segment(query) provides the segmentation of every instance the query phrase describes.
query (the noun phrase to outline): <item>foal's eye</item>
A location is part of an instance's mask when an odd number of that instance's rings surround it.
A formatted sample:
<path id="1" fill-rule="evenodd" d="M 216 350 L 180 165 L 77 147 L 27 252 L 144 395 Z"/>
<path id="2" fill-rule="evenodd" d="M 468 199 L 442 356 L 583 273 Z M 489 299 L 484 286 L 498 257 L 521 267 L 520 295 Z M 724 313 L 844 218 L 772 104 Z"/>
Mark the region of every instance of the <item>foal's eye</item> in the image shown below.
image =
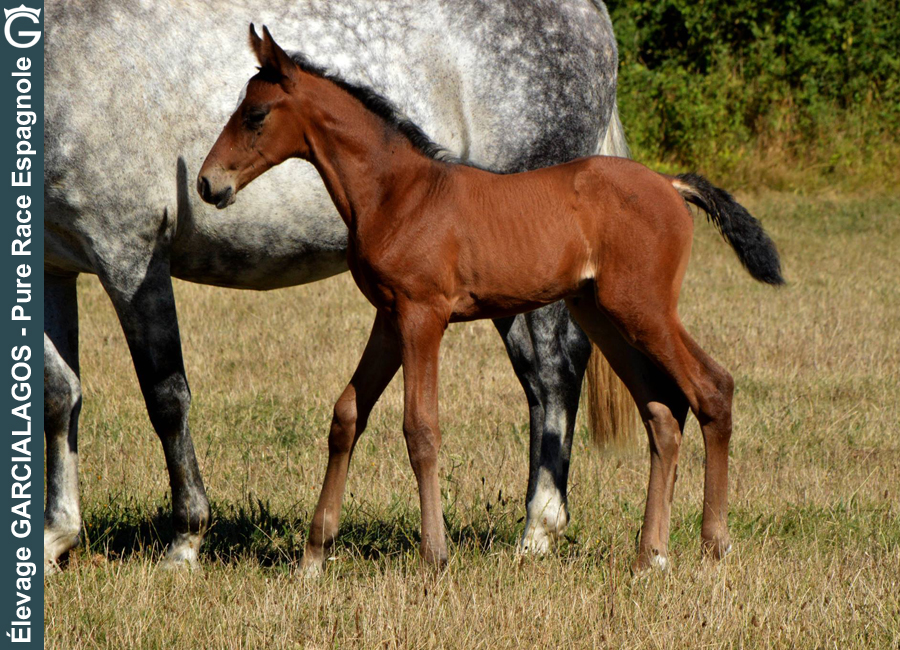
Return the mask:
<path id="1" fill-rule="evenodd" d="M 244 119 L 244 123 L 247 128 L 253 130 L 259 129 L 269 112 L 268 108 L 251 108 L 245 114 Z"/>

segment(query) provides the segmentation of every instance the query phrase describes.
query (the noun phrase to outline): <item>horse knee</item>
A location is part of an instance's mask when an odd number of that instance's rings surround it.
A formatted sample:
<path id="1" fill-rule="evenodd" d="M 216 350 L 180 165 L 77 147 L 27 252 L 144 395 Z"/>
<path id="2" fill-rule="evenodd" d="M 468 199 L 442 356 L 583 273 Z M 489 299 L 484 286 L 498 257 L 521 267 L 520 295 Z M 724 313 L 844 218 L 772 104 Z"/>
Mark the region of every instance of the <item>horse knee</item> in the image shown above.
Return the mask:
<path id="1" fill-rule="evenodd" d="M 77 415 L 81 407 L 82 399 L 81 382 L 73 372 L 69 371 L 68 373 L 49 382 L 45 374 L 45 398 L 44 411 L 47 430 L 56 430 L 65 431 L 68 427 L 72 417 Z"/>
<path id="2" fill-rule="evenodd" d="M 82 399 L 81 382 L 73 370 L 64 362 L 50 342 L 45 336 L 45 361 L 44 384 L 45 398 L 44 409 L 46 430 L 56 432 L 67 432 L 73 417 L 77 417 L 81 407 Z"/>
<path id="3" fill-rule="evenodd" d="M 732 376 L 726 371 L 722 370 L 716 378 L 716 385 L 717 393 L 716 398 L 713 403 L 713 414 L 716 420 L 728 425 L 730 431 L 732 408 L 734 389 L 734 381 Z"/>
<path id="4" fill-rule="evenodd" d="M 152 424 L 160 436 L 181 432 L 187 424 L 191 401 L 191 393 L 185 376 L 181 373 L 174 373 L 165 379 L 155 383 L 144 392 L 149 416 Z"/>
<path id="5" fill-rule="evenodd" d="M 437 427 L 426 421 L 420 419 L 408 420 L 404 423 L 404 434 L 407 444 L 409 459 L 414 470 L 417 474 L 419 470 L 436 461 L 440 444 L 440 435 Z"/>
<path id="6" fill-rule="evenodd" d="M 355 400 L 342 396 L 336 403 L 334 407 L 332 422 L 329 438 L 329 450 L 332 454 L 350 453 L 356 436 L 356 429 L 358 422 L 358 412 Z"/>
<path id="7" fill-rule="evenodd" d="M 727 409 L 728 414 L 730 415 L 731 411 L 735 385 L 732 375 L 726 371 L 722 370 L 721 373 L 717 379 L 717 387 L 722 397 L 723 407 Z"/>
<path id="8" fill-rule="evenodd" d="M 713 385 L 704 397 L 701 403 L 700 409 L 705 421 L 711 425 L 712 432 L 722 441 L 727 444 L 730 439 L 732 427 L 732 409 L 734 389 L 734 381 L 729 372 L 721 370 L 713 377 Z"/>
<path id="9" fill-rule="evenodd" d="M 652 446 L 651 451 L 654 451 L 664 458 L 677 457 L 681 444 L 681 435 L 680 424 L 670 408 L 664 404 L 657 402 L 650 402 L 644 409 L 644 420 Z"/>

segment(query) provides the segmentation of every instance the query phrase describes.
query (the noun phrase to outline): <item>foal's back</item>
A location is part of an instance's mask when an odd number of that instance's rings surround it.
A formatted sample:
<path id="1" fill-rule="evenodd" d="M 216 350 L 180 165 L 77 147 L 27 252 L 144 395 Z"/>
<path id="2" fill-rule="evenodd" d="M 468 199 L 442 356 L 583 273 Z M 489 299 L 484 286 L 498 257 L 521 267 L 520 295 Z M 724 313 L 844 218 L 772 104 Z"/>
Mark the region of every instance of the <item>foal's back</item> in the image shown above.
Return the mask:
<path id="1" fill-rule="evenodd" d="M 445 183 L 446 191 L 431 200 L 433 208 L 423 207 L 420 217 L 427 225 L 411 232 L 412 236 L 433 239 L 444 254 L 424 264 L 432 273 L 454 278 L 453 286 L 448 286 L 454 306 L 453 320 L 493 317 L 525 310 L 569 296 L 593 280 L 616 289 L 617 278 L 641 276 L 659 281 L 676 291 L 686 266 L 693 229 L 691 213 L 669 179 L 629 159 L 594 156 L 535 171 L 509 175 L 499 175 L 468 167 L 452 168 L 453 183 Z"/>

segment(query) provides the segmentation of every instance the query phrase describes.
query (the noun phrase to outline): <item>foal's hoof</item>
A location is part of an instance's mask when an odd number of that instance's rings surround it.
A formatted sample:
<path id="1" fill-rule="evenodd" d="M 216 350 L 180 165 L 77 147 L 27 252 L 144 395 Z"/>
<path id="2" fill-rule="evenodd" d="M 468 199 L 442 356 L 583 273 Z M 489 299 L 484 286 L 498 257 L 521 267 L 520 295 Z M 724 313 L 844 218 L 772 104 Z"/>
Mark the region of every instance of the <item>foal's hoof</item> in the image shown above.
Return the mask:
<path id="1" fill-rule="evenodd" d="M 702 541 L 702 549 L 703 555 L 715 560 L 721 560 L 733 550 L 732 543 L 727 535 L 721 538 Z"/>
<path id="2" fill-rule="evenodd" d="M 299 572 L 300 579 L 305 580 L 320 580 L 324 575 L 324 561 L 311 557 L 307 551 L 304 555 L 301 561 Z"/>
<path id="3" fill-rule="evenodd" d="M 657 555 L 650 559 L 651 569 L 664 573 L 668 571 L 670 567 L 669 561 L 667 557 L 661 555 Z"/>
<path id="4" fill-rule="evenodd" d="M 441 546 L 435 547 L 423 546 L 420 546 L 420 554 L 421 562 L 424 568 L 436 572 L 441 572 L 447 567 L 449 560 L 449 555 L 446 547 Z"/>
<path id="5" fill-rule="evenodd" d="M 299 575 L 302 580 L 313 581 L 321 580 L 324 576 L 324 569 L 322 565 L 316 564 L 311 564 L 300 569 Z"/>
<path id="6" fill-rule="evenodd" d="M 647 553 L 640 554 L 632 566 L 632 572 L 635 577 L 653 573 L 658 573 L 663 574 L 668 572 L 671 567 L 671 563 L 667 556 L 661 554 L 654 549 Z"/>

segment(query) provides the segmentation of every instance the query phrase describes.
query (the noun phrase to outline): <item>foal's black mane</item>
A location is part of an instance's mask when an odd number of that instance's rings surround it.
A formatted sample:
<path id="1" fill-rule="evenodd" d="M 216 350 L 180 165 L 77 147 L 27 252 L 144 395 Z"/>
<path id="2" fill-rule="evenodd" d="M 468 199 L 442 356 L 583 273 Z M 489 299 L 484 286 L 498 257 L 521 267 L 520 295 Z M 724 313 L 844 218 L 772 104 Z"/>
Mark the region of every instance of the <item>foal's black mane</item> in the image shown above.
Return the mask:
<path id="1" fill-rule="evenodd" d="M 431 140 L 420 127 L 407 118 L 391 101 L 371 88 L 349 82 L 340 76 L 311 61 L 303 53 L 293 53 L 289 56 L 303 71 L 330 81 L 362 103 L 365 108 L 379 117 L 408 140 L 416 149 L 429 158 L 443 162 L 471 165 L 451 154 L 448 150 Z"/>

